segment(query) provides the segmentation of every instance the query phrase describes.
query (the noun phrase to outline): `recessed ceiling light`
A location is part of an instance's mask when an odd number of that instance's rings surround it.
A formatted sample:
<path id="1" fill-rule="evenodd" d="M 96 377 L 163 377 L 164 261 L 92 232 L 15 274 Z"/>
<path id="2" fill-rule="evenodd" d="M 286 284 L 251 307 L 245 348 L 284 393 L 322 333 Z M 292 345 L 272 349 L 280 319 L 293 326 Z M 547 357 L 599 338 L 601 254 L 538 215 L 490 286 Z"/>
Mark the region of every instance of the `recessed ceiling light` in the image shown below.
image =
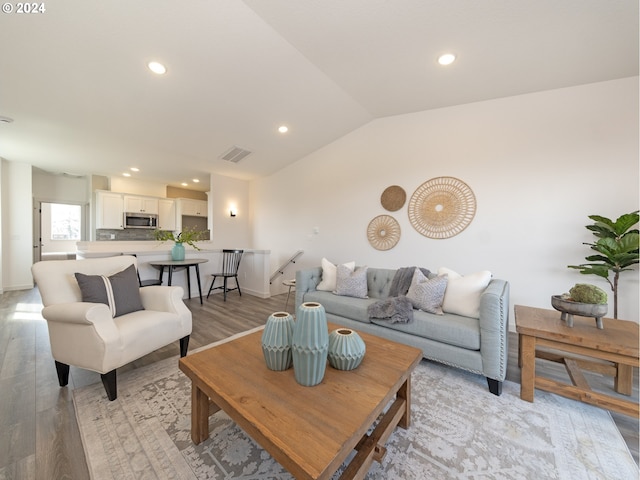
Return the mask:
<path id="1" fill-rule="evenodd" d="M 456 59 L 455 55 L 450 53 L 446 53 L 438 57 L 438 62 L 439 64 L 444 66 L 452 64 Z"/>
<path id="2" fill-rule="evenodd" d="M 288 128 L 286 125 L 283 125 L 279 127 L 278 130 L 280 133 L 287 133 L 289 129 Z"/>
<path id="3" fill-rule="evenodd" d="M 129 177 L 132 175 L 130 173 L 126 172 L 122 174 L 124 175 L 122 176 Z"/>
<path id="4" fill-rule="evenodd" d="M 165 66 L 162 64 L 158 62 L 153 61 L 148 63 L 148 67 L 152 72 L 160 75 L 165 74 L 167 70 Z"/>
<path id="5" fill-rule="evenodd" d="M 134 172 L 139 172 L 139 168 L 135 167 L 131 167 L 130 170 Z"/>
<path id="6" fill-rule="evenodd" d="M 184 182 L 182 182 L 181 185 L 186 187 L 187 185 L 188 187 L 188 183 Z"/>
<path id="7" fill-rule="evenodd" d="M 191 180 L 195 183 L 199 183 L 200 181 L 199 179 L 195 178 Z"/>

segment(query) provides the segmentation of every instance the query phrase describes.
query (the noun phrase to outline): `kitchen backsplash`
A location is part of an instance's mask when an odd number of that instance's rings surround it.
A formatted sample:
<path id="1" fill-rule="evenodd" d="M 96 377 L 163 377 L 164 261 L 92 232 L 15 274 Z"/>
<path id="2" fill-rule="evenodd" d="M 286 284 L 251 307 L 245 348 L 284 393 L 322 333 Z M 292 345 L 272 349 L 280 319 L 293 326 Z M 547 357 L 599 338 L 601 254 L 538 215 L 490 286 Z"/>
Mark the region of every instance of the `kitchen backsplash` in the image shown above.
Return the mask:
<path id="1" fill-rule="evenodd" d="M 144 241 L 155 240 L 154 234 L 154 230 L 146 229 L 139 229 L 132 228 L 121 230 L 101 229 L 96 229 L 96 241 Z M 210 233 L 208 230 L 201 235 L 201 240 L 210 240 Z"/>
<path id="2" fill-rule="evenodd" d="M 154 230 L 146 229 L 132 229 L 119 230 L 103 229 L 96 229 L 96 241 L 145 241 L 154 240 Z"/>

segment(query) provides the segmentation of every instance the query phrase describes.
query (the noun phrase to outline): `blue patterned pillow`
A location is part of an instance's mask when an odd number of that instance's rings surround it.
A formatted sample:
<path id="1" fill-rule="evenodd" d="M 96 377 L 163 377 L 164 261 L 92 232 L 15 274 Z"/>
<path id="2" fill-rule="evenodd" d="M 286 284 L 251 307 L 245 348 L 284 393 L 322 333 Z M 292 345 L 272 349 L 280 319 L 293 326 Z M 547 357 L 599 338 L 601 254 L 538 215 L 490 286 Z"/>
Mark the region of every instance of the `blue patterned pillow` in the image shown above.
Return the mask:
<path id="1" fill-rule="evenodd" d="M 360 298 L 368 298 L 367 279 L 367 273 L 368 267 L 364 266 L 356 269 L 353 271 L 343 265 L 338 265 L 337 270 L 336 290 L 332 293 L 339 295 Z"/>
<path id="2" fill-rule="evenodd" d="M 442 306 L 449 276 L 445 275 L 437 276 L 431 279 L 427 278 L 417 267 L 414 272 L 411 285 L 406 295 L 413 305 L 413 307 L 434 314 L 443 315 L 443 311 Z"/>

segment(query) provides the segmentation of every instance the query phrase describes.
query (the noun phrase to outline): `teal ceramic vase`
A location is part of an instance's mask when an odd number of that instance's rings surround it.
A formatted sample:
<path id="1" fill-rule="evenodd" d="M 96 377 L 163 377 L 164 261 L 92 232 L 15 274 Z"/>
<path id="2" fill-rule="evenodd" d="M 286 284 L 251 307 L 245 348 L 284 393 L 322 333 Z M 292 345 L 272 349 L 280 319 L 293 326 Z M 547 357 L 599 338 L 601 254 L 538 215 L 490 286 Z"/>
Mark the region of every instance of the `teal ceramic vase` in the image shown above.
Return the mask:
<path id="1" fill-rule="evenodd" d="M 263 333 L 261 342 L 265 361 L 268 368 L 275 371 L 283 371 L 289 369 L 292 365 L 292 357 L 291 344 L 293 335 L 294 323 L 293 316 L 287 312 L 275 312 L 268 317 Z"/>
<path id="2" fill-rule="evenodd" d="M 172 260 L 176 261 L 180 261 L 184 260 L 185 256 L 185 249 L 183 244 L 181 243 L 175 243 L 171 251 Z"/>
<path id="3" fill-rule="evenodd" d="M 319 384 L 323 379 L 326 367 L 329 339 L 325 308 L 321 304 L 314 302 L 308 302 L 302 304 L 298 307 L 292 342 L 292 352 L 294 373 L 296 381 L 303 386 L 313 386 Z"/>
<path id="4" fill-rule="evenodd" d="M 358 367 L 361 363 L 367 350 L 364 342 L 357 332 L 346 328 L 340 328 L 331 332 L 329 338 L 328 359 L 331 366 L 339 370 L 352 370 Z"/>

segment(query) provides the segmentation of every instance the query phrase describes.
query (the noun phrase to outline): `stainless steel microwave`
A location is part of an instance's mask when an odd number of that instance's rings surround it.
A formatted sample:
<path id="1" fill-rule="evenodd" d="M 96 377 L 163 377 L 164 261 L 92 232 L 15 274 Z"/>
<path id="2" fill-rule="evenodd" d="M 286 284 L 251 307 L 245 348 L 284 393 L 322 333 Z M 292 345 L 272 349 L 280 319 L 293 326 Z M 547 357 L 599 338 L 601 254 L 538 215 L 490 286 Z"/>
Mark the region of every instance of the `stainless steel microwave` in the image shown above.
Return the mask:
<path id="1" fill-rule="evenodd" d="M 126 212 L 124 215 L 124 228 L 156 229 L 158 224 L 158 220 L 157 215 L 153 214 L 146 214 Z"/>

